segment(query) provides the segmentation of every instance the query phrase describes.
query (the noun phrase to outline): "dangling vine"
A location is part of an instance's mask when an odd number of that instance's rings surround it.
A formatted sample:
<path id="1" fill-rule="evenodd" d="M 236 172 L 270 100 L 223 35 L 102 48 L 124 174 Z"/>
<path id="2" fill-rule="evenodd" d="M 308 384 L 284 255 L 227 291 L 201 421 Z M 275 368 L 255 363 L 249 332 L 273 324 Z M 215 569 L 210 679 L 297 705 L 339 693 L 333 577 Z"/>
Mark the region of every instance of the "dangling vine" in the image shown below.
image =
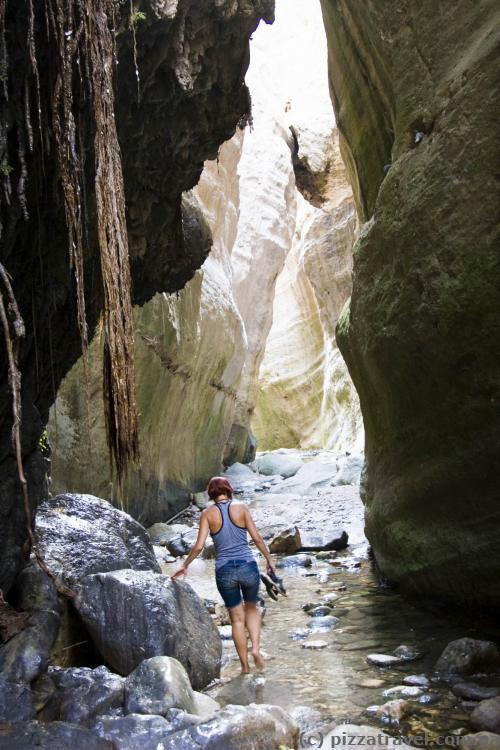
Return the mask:
<path id="1" fill-rule="evenodd" d="M 119 0 L 46 0 L 34 3 L 30 0 L 0 0 L 0 202 L 5 208 L 13 205 L 13 176 L 15 180 L 15 194 L 22 217 L 29 218 L 26 191 L 29 175 L 27 156 L 38 148 L 42 172 L 49 152 L 54 153 L 68 236 L 69 265 L 75 279 L 77 322 L 85 364 L 88 346 L 84 271 L 89 251 L 85 182 L 94 179 L 97 247 L 100 260 L 103 306 L 103 388 L 107 435 L 111 458 L 121 487 L 129 465 L 138 455 L 138 432 L 135 393 L 131 281 L 125 213 L 125 200 L 121 158 L 115 121 L 113 83 L 116 54 L 116 15 L 124 4 Z M 18 363 L 19 343 L 24 335 L 24 326 L 7 269 L 0 263 L 0 320 L 6 346 L 13 419 L 12 439 L 27 521 L 29 545 L 38 557 L 32 525 L 27 481 L 24 473 L 21 450 L 21 379 Z M 7 10 L 16 20 L 26 18 L 26 60 L 22 106 L 9 102 L 11 78 L 6 32 Z M 36 42 L 42 32 L 54 61 L 46 90 L 41 85 Z M 17 142 L 15 168 L 11 163 L 8 147 Z M 93 150 L 92 174 L 88 174 L 86 152 Z M 36 128 L 32 126 L 32 110 L 37 114 Z M 5 232 L 0 220 L 0 241 Z M 134 56 L 136 64 L 135 34 Z"/>

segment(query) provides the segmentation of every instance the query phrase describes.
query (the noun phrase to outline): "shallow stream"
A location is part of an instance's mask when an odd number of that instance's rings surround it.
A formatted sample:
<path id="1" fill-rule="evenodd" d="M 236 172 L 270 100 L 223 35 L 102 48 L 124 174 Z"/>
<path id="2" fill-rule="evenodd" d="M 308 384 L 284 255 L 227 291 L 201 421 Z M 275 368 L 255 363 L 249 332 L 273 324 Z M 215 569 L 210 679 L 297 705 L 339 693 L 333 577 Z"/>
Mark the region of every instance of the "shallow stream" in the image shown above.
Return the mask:
<path id="1" fill-rule="evenodd" d="M 448 735 L 468 726 L 469 709 L 441 682 L 433 675 L 433 665 L 448 642 L 459 637 L 492 637 L 414 606 L 393 590 L 380 584 L 377 579 L 363 532 L 363 511 L 357 487 L 336 487 L 317 498 L 298 498 L 276 493 L 247 493 L 246 498 L 260 528 L 271 522 L 296 522 L 299 526 L 340 525 L 349 533 L 349 548 L 337 553 L 332 565 L 311 553 L 313 564 L 310 568 L 290 567 L 281 569 L 289 594 L 275 603 L 265 595 L 267 609 L 264 620 L 262 648 L 268 658 L 264 678 L 255 698 L 258 702 L 278 704 L 288 710 L 298 706 L 307 706 L 320 712 L 323 720 L 378 725 L 393 734 L 427 735 L 427 740 Z M 331 614 L 340 620 L 334 628 L 324 632 L 316 630 L 302 638 L 294 637 L 293 631 L 317 625 L 302 607 L 309 602 L 320 602 L 325 595 L 333 595 Z M 196 560 L 191 567 L 187 580 L 204 599 L 220 600 L 213 578 L 214 563 L 210 560 Z M 369 665 L 367 655 L 375 653 L 390 654 L 403 643 L 422 654 L 417 660 L 389 669 Z M 374 707 L 400 697 L 408 701 L 407 714 L 401 722 L 391 724 L 374 713 Z M 430 686 L 411 698 L 397 693 L 384 695 L 385 691 L 402 686 L 404 678 L 411 675 L 426 675 L 430 680 Z M 232 640 L 225 640 L 222 682 L 236 678 L 240 670 Z M 319 650 L 303 648 L 310 641 L 320 639 L 328 644 Z M 166 573 L 177 566 L 173 564 L 166 567 Z M 275 555 L 277 563 L 284 556 Z M 497 684 L 490 676 L 489 684 Z"/>

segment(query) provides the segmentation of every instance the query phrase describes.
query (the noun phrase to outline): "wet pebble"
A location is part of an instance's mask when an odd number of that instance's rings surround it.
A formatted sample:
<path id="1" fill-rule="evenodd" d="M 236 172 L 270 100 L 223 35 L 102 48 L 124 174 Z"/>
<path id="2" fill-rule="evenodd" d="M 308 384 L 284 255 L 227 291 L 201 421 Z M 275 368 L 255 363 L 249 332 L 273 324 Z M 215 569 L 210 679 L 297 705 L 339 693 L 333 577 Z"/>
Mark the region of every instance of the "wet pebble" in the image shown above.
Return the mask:
<path id="1" fill-rule="evenodd" d="M 403 680 L 403 684 L 410 686 L 417 686 L 425 688 L 429 687 L 430 683 L 429 679 L 424 675 L 408 675 Z"/>
<path id="2" fill-rule="evenodd" d="M 394 699 L 378 707 L 376 714 L 379 719 L 390 725 L 398 725 L 411 710 L 411 705 L 406 701 L 402 699 Z"/>
<path id="3" fill-rule="evenodd" d="M 314 609 L 309 610 L 309 614 L 313 617 L 323 617 L 327 615 L 331 614 L 332 610 L 329 606 L 325 605 L 321 605 L 313 608 Z"/>
<path id="4" fill-rule="evenodd" d="M 314 631 L 327 631 L 332 629 L 340 623 L 339 619 L 331 615 L 324 616 L 314 617 L 309 621 L 309 627 Z"/>
<path id="5" fill-rule="evenodd" d="M 222 640 L 230 640 L 232 637 L 232 630 L 231 625 L 222 625 L 224 626 L 219 626 L 218 629 L 220 636 Z"/>
<path id="6" fill-rule="evenodd" d="M 423 705 L 430 706 L 434 705 L 440 702 L 442 696 L 438 693 L 435 692 L 431 693 L 425 693 L 418 698 L 418 703 Z"/>
<path id="7" fill-rule="evenodd" d="M 367 662 L 372 665 L 382 668 L 386 668 L 398 666 L 404 663 L 404 660 L 401 658 L 393 655 L 385 654 L 371 654 L 366 657 Z"/>
<path id="8" fill-rule="evenodd" d="M 302 628 L 297 628 L 288 632 L 289 637 L 293 640 L 300 640 L 305 638 L 311 634 L 311 629 L 306 627 Z"/>
<path id="9" fill-rule="evenodd" d="M 312 559 L 308 554 L 299 553 L 299 554 L 287 556 L 282 559 L 278 562 L 276 567 L 280 568 L 293 567 L 303 567 L 307 568 L 312 566 Z"/>
<path id="10" fill-rule="evenodd" d="M 394 651 L 394 655 L 399 658 L 406 662 L 409 662 L 417 660 L 422 657 L 422 653 L 415 648 L 411 646 L 405 645 L 399 645 Z"/>
<path id="11" fill-rule="evenodd" d="M 302 648 L 307 649 L 313 650 L 317 650 L 325 648 L 328 646 L 328 642 L 323 640 L 316 640 L 308 641 L 301 644 Z"/>
<path id="12" fill-rule="evenodd" d="M 383 693 L 384 697 L 392 697 L 394 696 L 404 698 L 415 698 L 420 696 L 423 692 L 423 688 L 416 686 L 410 686 L 400 685 L 390 688 L 386 689 Z"/>

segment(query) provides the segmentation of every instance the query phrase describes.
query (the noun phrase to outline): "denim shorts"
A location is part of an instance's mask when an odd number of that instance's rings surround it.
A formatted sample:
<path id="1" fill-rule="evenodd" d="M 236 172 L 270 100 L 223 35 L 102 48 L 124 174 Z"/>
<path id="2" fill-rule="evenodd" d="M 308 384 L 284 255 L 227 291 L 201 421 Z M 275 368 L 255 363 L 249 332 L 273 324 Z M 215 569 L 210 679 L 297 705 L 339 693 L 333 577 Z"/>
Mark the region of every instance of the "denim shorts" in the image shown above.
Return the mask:
<path id="1" fill-rule="evenodd" d="M 256 561 L 238 560 L 231 560 L 226 563 L 216 570 L 216 583 L 218 590 L 222 597 L 227 608 L 232 608 L 238 606 L 243 601 L 247 603 L 256 603 L 258 599 L 260 580 L 260 574 Z"/>

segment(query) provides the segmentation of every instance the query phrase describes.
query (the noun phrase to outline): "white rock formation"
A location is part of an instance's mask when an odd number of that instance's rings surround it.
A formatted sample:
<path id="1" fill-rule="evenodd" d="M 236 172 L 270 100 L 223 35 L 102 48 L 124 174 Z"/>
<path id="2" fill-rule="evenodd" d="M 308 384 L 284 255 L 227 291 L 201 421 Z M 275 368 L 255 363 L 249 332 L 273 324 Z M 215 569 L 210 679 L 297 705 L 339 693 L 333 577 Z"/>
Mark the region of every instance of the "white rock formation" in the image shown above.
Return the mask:
<path id="1" fill-rule="evenodd" d="M 141 465 L 131 476 L 127 490 L 130 511 L 147 522 L 162 520 L 183 504 L 187 492 L 199 490 L 211 474 L 219 472 L 223 458 L 242 459 L 255 406 L 259 397 L 255 424 L 263 447 L 354 446 L 360 423 L 357 401 L 334 341 L 336 317 L 350 292 L 350 252 L 356 225 L 352 200 L 339 155 L 326 78 L 326 44 L 319 5 L 306 0 L 279 0 L 275 26 L 259 28 L 255 34 L 247 82 L 252 94 L 254 124 L 223 145 L 217 161 L 206 163 L 199 185 L 187 198 L 199 202 L 213 233 L 213 250 L 201 269 L 178 295 L 158 295 L 142 308 L 135 309 L 137 394 L 140 419 Z M 111 499 L 113 491 L 105 445 L 100 390 L 100 343 L 97 336 L 91 346 L 90 398 L 87 405 L 81 363 L 77 363 L 62 384 L 48 425 L 53 451 L 53 490 L 89 491 Z M 306 200 L 296 187 L 296 171 L 301 189 L 311 200 Z M 291 157 L 299 144 L 295 172 Z"/>

